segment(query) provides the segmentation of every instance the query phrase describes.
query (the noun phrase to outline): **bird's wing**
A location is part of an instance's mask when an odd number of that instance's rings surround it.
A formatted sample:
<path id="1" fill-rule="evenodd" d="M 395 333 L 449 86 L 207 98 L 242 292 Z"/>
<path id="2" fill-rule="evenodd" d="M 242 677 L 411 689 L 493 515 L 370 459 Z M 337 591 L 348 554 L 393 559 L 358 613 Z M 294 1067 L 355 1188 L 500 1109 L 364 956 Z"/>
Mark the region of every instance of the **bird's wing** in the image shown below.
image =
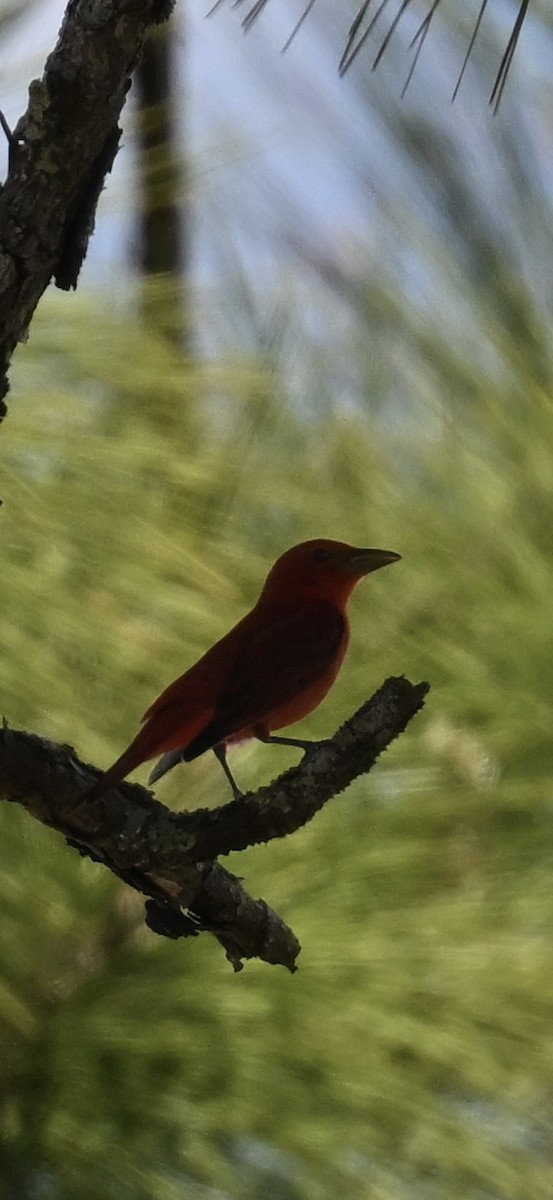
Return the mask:
<path id="1" fill-rule="evenodd" d="M 220 742 L 240 732 L 263 724 L 271 715 L 298 697 L 319 680 L 324 680 L 341 661 L 347 643 L 348 627 L 345 615 L 334 605 L 321 601 L 307 601 L 271 615 L 271 620 L 259 628 L 252 624 L 250 637 L 233 667 L 216 703 L 214 715 L 207 725 L 186 747 L 183 758 L 189 761 Z"/>

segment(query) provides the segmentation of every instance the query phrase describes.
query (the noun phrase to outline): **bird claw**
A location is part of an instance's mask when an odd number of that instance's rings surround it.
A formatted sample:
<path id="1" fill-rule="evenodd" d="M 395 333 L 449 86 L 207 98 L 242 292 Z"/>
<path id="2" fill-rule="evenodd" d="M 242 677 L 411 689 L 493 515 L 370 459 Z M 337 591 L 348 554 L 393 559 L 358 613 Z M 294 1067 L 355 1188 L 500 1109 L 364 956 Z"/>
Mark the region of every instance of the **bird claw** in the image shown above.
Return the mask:
<path id="1" fill-rule="evenodd" d="M 307 761 L 318 754 L 324 747 L 328 747 L 332 745 L 331 739 L 321 739 L 305 744 L 304 757 L 302 761 Z"/>

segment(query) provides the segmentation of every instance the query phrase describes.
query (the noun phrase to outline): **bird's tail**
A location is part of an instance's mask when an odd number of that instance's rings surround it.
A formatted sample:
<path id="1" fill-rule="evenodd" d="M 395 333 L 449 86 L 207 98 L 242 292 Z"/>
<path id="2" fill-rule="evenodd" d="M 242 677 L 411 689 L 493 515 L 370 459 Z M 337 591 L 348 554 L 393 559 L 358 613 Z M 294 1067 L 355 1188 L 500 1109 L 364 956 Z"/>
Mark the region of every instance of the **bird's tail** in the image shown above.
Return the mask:
<path id="1" fill-rule="evenodd" d="M 134 741 L 111 766 L 108 770 L 104 772 L 90 790 L 82 799 L 88 802 L 92 802 L 98 799 L 107 791 L 119 783 L 137 766 L 145 760 L 136 748 Z"/>
<path id="2" fill-rule="evenodd" d="M 184 756 L 186 748 L 182 747 L 163 754 L 152 770 L 148 778 L 148 785 L 152 785 L 156 782 L 177 765 L 185 760 Z"/>
<path id="3" fill-rule="evenodd" d="M 161 754 L 160 760 L 150 775 L 149 783 L 153 783 L 180 761 L 184 753 L 183 742 L 187 734 L 194 738 L 205 721 L 211 719 L 211 711 L 194 714 L 194 718 L 185 723 L 177 710 L 171 722 L 163 712 L 154 714 L 146 723 L 123 753 L 98 780 L 82 800 L 93 801 L 101 797 L 107 790 L 116 785 L 138 766 Z"/>
<path id="4" fill-rule="evenodd" d="M 127 748 L 98 780 L 84 798 L 88 801 L 96 800 L 112 787 L 116 785 L 138 766 L 154 757 L 161 751 L 165 749 L 160 731 L 155 722 L 148 722 L 139 732 Z"/>

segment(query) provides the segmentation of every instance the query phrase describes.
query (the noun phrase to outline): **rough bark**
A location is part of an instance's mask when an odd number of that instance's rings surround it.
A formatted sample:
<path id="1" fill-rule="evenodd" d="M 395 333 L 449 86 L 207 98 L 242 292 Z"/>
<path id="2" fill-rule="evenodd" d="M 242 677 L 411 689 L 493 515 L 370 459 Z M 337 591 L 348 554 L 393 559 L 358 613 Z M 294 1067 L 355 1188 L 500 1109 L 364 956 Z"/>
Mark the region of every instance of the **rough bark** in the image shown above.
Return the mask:
<path id="1" fill-rule="evenodd" d="M 328 800 L 345 789 L 358 776 L 369 771 L 377 759 L 423 705 L 429 684 L 414 685 L 402 677 L 389 679 L 331 739 L 313 747 L 298 766 L 284 773 L 268 786 L 215 809 L 175 813 L 156 801 L 144 787 L 125 783 L 90 804 L 82 800 L 100 773 L 79 760 L 70 747 L 55 745 L 33 735 L 4 728 L 0 733 L 0 795 L 25 807 L 37 819 L 61 832 L 76 849 L 108 867 L 133 888 L 148 896 L 146 921 L 155 932 L 174 938 L 210 932 L 220 941 L 235 969 L 240 969 L 243 959 L 254 957 L 294 969 L 301 946 L 291 929 L 261 900 L 253 901 L 240 882 L 216 861 L 219 855 L 290 834 L 309 821 Z"/>
<path id="2" fill-rule="evenodd" d="M 93 228 L 98 199 L 117 152 L 121 131 L 117 125 L 134 72 L 150 28 L 169 16 L 174 0 L 70 0 L 55 47 L 47 60 L 42 79 L 32 81 L 29 88 L 29 104 L 11 136 L 8 174 L 0 192 L 0 420 L 7 410 L 3 401 L 8 389 L 7 372 L 16 343 L 25 340 L 33 312 L 52 277 L 64 290 L 75 286 Z"/>

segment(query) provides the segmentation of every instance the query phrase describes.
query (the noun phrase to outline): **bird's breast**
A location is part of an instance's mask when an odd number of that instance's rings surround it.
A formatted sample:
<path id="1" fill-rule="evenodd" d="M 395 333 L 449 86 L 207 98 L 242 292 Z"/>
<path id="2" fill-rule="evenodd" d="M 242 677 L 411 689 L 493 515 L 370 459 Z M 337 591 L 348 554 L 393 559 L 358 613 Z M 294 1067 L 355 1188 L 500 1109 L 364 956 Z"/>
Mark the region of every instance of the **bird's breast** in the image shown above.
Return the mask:
<path id="1" fill-rule="evenodd" d="M 346 653 L 349 639 L 346 632 L 343 641 L 332 663 L 316 680 L 312 682 L 291 699 L 284 702 L 271 713 L 268 723 L 269 733 L 292 724 L 302 719 L 308 715 L 320 704 L 332 687 L 338 675 Z"/>

